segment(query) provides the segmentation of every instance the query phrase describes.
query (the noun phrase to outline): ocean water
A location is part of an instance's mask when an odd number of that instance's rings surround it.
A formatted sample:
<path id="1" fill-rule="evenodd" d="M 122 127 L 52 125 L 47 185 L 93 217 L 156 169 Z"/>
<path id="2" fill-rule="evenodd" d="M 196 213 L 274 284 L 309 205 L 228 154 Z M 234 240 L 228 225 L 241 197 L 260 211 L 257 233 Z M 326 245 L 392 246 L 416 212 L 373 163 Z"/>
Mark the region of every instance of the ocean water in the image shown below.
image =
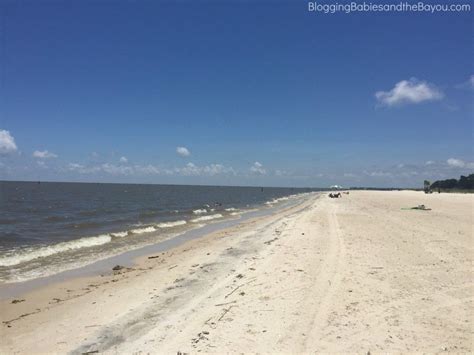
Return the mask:
<path id="1" fill-rule="evenodd" d="M 308 189 L 164 185 L 66 183 L 0 182 L 0 283 L 18 282 L 52 274 L 91 263 L 99 259 L 170 238 L 187 230 L 230 218 L 236 218 L 246 211 L 271 207 L 299 197 L 303 193 L 313 191 Z"/>

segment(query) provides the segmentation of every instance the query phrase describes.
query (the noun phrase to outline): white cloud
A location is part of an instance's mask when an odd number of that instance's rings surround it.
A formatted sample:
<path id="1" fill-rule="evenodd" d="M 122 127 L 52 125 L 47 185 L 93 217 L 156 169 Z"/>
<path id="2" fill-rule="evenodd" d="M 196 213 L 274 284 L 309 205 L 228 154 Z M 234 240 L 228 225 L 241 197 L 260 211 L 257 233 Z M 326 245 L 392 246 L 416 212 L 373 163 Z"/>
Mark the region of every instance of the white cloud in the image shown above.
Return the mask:
<path id="1" fill-rule="evenodd" d="M 221 164 L 212 164 L 204 166 L 198 166 L 190 162 L 185 167 L 181 168 L 176 168 L 175 173 L 186 176 L 213 176 L 221 174 L 230 174 L 235 175 L 235 170 L 231 167 L 227 167 Z"/>
<path id="2" fill-rule="evenodd" d="M 450 157 L 447 161 L 447 163 L 449 166 L 456 167 L 463 167 L 465 166 L 465 162 L 459 159 L 451 158 Z"/>
<path id="3" fill-rule="evenodd" d="M 289 172 L 285 170 L 275 170 L 275 176 L 284 177 L 282 176 L 288 177 L 286 176 L 290 176 L 293 175 Z"/>
<path id="4" fill-rule="evenodd" d="M 442 178 L 454 178 L 456 175 L 470 173 L 474 171 L 474 162 L 455 158 L 449 158 L 449 159 L 442 161 L 429 160 L 416 163 L 404 163 L 402 168 L 400 168 L 400 164 L 389 166 L 375 166 L 362 172 L 366 176 L 378 181 L 397 182 L 409 181 L 412 183 L 416 184 L 424 180 L 422 179 L 434 180 Z"/>
<path id="5" fill-rule="evenodd" d="M 211 164 L 208 166 L 204 167 L 204 172 L 207 174 L 212 175 L 210 176 L 221 174 L 230 174 L 235 175 L 235 170 L 231 167 L 226 167 L 220 164 Z"/>
<path id="6" fill-rule="evenodd" d="M 190 162 L 181 168 L 169 169 L 161 169 L 150 164 L 146 165 L 139 165 L 129 166 L 106 163 L 99 165 L 90 165 L 86 166 L 78 163 L 68 163 L 67 170 L 76 172 L 82 174 L 104 173 L 112 175 L 171 175 L 194 176 L 212 176 L 222 174 L 236 174 L 232 167 L 227 167 L 221 164 L 212 164 L 204 166 L 198 166 Z"/>
<path id="7" fill-rule="evenodd" d="M 124 156 L 123 156 L 118 160 L 122 163 L 128 163 L 128 159 Z"/>
<path id="8" fill-rule="evenodd" d="M 47 167 L 46 163 L 42 160 L 38 160 L 40 161 L 37 161 L 37 165 L 40 167 L 44 168 L 48 168 Z"/>
<path id="9" fill-rule="evenodd" d="M 76 172 L 82 174 L 87 174 L 97 172 L 100 170 L 98 167 L 87 167 L 81 164 L 75 163 L 69 163 L 67 169 L 70 171 Z"/>
<path id="10" fill-rule="evenodd" d="M 181 156 L 183 157 L 187 157 L 191 155 L 190 151 L 185 147 L 177 147 L 176 149 L 176 153 Z"/>
<path id="11" fill-rule="evenodd" d="M 5 130 L 0 130 L 0 155 L 6 155 L 14 152 L 17 151 L 17 148 L 14 137 L 11 135 L 9 131 Z"/>
<path id="12" fill-rule="evenodd" d="M 154 166 L 150 164 L 149 164 L 145 166 L 138 165 L 134 166 L 135 171 L 138 173 L 142 173 L 148 175 L 156 175 L 161 174 L 161 170 L 157 167 Z"/>
<path id="13" fill-rule="evenodd" d="M 400 176 L 405 177 L 410 177 L 417 176 L 420 174 L 416 171 L 408 171 L 406 172 L 402 172 L 400 175 Z"/>
<path id="14" fill-rule="evenodd" d="M 101 173 L 99 172 L 106 173 L 112 175 L 131 175 L 136 171 L 132 167 L 120 165 L 116 165 L 108 163 L 100 164 L 102 165 L 89 166 L 85 166 L 81 164 L 75 163 L 68 163 L 68 170 L 77 172 L 81 174 L 88 174 Z"/>
<path id="15" fill-rule="evenodd" d="M 251 166 L 250 171 L 255 174 L 264 175 L 267 173 L 266 170 L 260 162 L 257 161 Z"/>
<path id="16" fill-rule="evenodd" d="M 68 170 L 77 172 L 82 173 L 84 172 L 85 167 L 83 165 L 76 163 L 69 163 L 67 169 Z"/>
<path id="17" fill-rule="evenodd" d="M 81 174 L 89 174 L 96 173 L 101 171 L 101 167 L 99 166 L 86 166 L 81 164 L 75 163 L 69 163 L 67 169 Z"/>
<path id="18" fill-rule="evenodd" d="M 103 172 L 113 175 L 130 175 L 134 173 L 134 172 L 133 168 L 126 166 L 118 166 L 113 164 L 105 163 L 100 166 L 100 167 Z"/>
<path id="19" fill-rule="evenodd" d="M 76 163 L 69 163 L 68 166 L 69 170 L 75 170 L 83 168 L 83 165 Z"/>
<path id="20" fill-rule="evenodd" d="M 452 158 L 450 158 L 446 161 L 449 166 L 455 168 L 463 168 L 474 169 L 474 162 L 466 162 L 460 159 Z"/>
<path id="21" fill-rule="evenodd" d="M 441 100 L 445 95 L 437 88 L 433 85 L 425 81 L 420 81 L 415 78 L 408 80 L 403 80 L 395 84 L 395 87 L 389 91 L 379 91 L 375 93 L 375 96 L 379 102 L 387 106 L 394 106 L 406 103 L 420 103 L 426 101 L 430 101 Z"/>
<path id="22" fill-rule="evenodd" d="M 191 163 L 186 164 L 186 166 L 182 168 L 176 168 L 175 171 L 176 173 L 184 175 L 199 175 L 199 169 L 195 164 L 190 162 Z"/>
<path id="23" fill-rule="evenodd" d="M 358 176 L 357 175 L 353 173 L 344 173 L 344 175 L 343 173 L 344 177 L 350 178 L 354 178 Z"/>
<path id="24" fill-rule="evenodd" d="M 39 151 L 37 150 L 33 152 L 33 157 L 40 159 L 49 159 L 56 158 L 59 157 L 55 154 L 46 150 L 42 151 Z"/>
<path id="25" fill-rule="evenodd" d="M 187 163 L 185 167 L 183 168 L 177 168 L 173 170 L 178 174 L 189 176 L 190 175 L 199 175 L 199 169 L 195 164 L 191 163 Z"/>
<path id="26" fill-rule="evenodd" d="M 471 75 L 468 80 L 462 83 L 455 86 L 456 88 L 461 89 L 474 89 L 474 75 Z"/>
<path id="27" fill-rule="evenodd" d="M 391 177 L 393 174 L 389 172 L 381 171 L 371 171 L 373 172 L 364 171 L 365 174 L 370 176 L 373 177 Z"/>

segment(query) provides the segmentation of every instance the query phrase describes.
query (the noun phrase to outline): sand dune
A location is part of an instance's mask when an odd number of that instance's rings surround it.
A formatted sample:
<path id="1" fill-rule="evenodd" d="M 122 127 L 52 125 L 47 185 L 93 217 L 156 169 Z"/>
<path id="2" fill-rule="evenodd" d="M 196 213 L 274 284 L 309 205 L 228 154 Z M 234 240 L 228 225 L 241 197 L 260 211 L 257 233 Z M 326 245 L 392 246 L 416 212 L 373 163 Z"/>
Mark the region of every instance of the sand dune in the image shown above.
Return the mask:
<path id="1" fill-rule="evenodd" d="M 72 280 L 21 296 L 25 301 L 14 304 L 10 300 L 1 302 L 1 353 L 72 352 L 98 351 L 107 353 L 158 352 L 355 352 L 379 351 L 472 352 L 473 309 L 473 195 L 449 194 L 425 195 L 419 192 L 370 192 L 356 191 L 337 199 L 329 199 L 324 193 L 320 198 L 314 197 L 302 204 L 259 219 L 255 219 L 191 242 L 150 259 L 144 258 L 133 268 L 94 278 Z M 432 211 L 401 209 L 425 203 Z"/>

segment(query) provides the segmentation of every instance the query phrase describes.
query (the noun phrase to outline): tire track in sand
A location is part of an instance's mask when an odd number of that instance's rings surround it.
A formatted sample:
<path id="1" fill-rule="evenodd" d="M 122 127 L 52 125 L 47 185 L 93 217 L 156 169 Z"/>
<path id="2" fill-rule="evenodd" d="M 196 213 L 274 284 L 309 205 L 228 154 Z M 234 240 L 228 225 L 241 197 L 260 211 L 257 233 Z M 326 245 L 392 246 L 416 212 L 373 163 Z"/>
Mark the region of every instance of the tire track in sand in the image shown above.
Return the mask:
<path id="1" fill-rule="evenodd" d="M 337 216 L 337 210 L 338 206 L 332 201 L 327 204 L 326 216 L 329 226 L 328 230 L 329 246 L 328 251 L 319 274 L 318 279 L 313 288 L 321 297 L 314 311 L 314 318 L 308 333 L 309 335 L 305 344 L 305 348 L 307 352 L 322 351 L 332 344 L 328 342 L 324 341 L 324 331 L 328 324 L 328 318 L 332 309 L 332 305 L 337 294 L 341 287 L 341 285 L 345 261 L 345 247 Z"/>

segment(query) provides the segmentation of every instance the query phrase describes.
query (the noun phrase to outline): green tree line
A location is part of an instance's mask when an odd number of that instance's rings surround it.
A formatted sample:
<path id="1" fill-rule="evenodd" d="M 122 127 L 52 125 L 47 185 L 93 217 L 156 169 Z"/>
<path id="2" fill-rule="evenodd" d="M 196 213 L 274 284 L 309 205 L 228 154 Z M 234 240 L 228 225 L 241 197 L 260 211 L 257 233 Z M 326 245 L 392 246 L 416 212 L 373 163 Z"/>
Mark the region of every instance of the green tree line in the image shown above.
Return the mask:
<path id="1" fill-rule="evenodd" d="M 451 179 L 441 180 L 436 181 L 430 186 L 432 190 L 441 189 L 450 189 L 473 190 L 474 188 L 474 174 L 471 174 L 467 176 L 461 176 L 459 180 L 455 179 Z"/>

